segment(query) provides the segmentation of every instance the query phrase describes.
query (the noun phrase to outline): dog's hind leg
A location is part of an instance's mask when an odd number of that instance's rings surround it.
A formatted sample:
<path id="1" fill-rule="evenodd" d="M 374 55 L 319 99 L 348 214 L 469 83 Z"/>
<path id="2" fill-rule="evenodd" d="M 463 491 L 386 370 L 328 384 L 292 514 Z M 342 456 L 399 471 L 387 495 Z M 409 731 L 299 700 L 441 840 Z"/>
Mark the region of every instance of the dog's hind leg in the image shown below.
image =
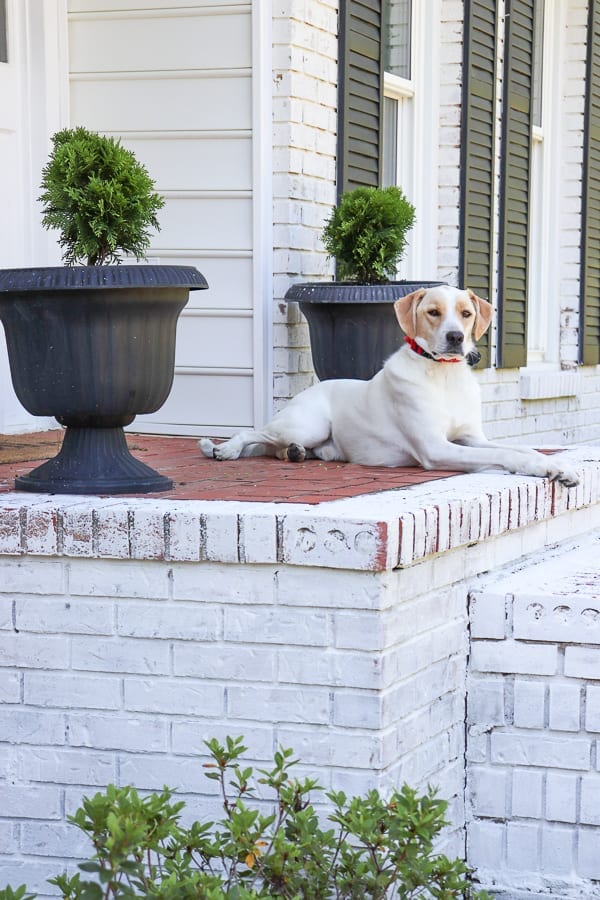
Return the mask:
<path id="1" fill-rule="evenodd" d="M 284 459 L 287 444 L 265 431 L 246 430 L 238 433 L 224 442 L 217 444 L 207 438 L 200 438 L 199 443 L 200 449 L 205 456 L 219 460 L 230 460 L 242 457 L 257 456 L 279 456 L 280 452 L 284 452 Z"/>
<path id="2" fill-rule="evenodd" d="M 344 457 L 332 438 L 317 446 L 312 449 L 312 454 L 317 458 L 323 461 L 331 462 L 332 461 L 344 461 Z"/>
<path id="3" fill-rule="evenodd" d="M 204 456 L 221 460 L 252 456 L 267 455 L 300 463 L 310 452 L 311 448 L 320 446 L 328 442 L 331 434 L 331 423 L 328 412 L 326 400 L 317 401 L 319 395 L 314 392 L 321 385 L 316 385 L 296 397 L 266 425 L 262 429 L 241 431 L 222 443 L 216 444 L 206 437 L 198 441 Z"/>

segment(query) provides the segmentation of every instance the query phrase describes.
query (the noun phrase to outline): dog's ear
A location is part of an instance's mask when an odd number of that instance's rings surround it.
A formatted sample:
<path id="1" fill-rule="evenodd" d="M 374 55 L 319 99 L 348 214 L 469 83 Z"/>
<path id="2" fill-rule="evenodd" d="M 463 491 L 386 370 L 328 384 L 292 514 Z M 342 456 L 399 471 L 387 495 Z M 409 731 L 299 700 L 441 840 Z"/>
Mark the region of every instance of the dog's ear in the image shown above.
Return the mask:
<path id="1" fill-rule="evenodd" d="M 467 292 L 470 298 L 474 303 L 476 311 L 476 317 L 473 332 L 474 339 L 477 340 L 487 331 L 492 321 L 493 309 L 492 305 L 486 300 L 479 297 L 472 291 L 468 288 Z"/>
<path id="2" fill-rule="evenodd" d="M 394 311 L 399 324 L 403 331 L 408 337 L 413 338 L 416 336 L 416 316 L 417 306 L 419 302 L 426 293 L 426 289 L 422 288 L 397 300 L 394 304 Z"/>

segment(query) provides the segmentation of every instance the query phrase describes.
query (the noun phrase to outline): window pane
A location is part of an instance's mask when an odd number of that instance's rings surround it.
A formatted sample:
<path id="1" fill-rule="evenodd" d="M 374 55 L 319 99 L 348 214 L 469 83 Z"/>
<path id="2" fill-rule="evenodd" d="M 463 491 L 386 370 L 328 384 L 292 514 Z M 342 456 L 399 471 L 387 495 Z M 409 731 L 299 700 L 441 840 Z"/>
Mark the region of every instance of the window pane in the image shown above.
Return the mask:
<path id="1" fill-rule="evenodd" d="M 396 184 L 398 156 L 397 145 L 398 115 L 398 101 L 388 97 L 384 97 L 383 116 L 383 149 L 382 172 L 382 186 L 386 187 L 392 185 Z"/>
<path id="2" fill-rule="evenodd" d="M 6 16 L 6 0 L 0 0 L 0 63 L 4 63 L 8 62 L 7 41 Z"/>
<path id="3" fill-rule="evenodd" d="M 411 24 L 412 0 L 384 0 L 384 70 L 394 75 L 407 79 L 411 79 Z"/>
<path id="4" fill-rule="evenodd" d="M 542 101 L 543 79 L 543 46 L 544 24 L 544 0 L 535 0 L 535 17 L 534 40 L 533 68 L 532 103 L 533 125 L 541 127 L 542 123 Z"/>

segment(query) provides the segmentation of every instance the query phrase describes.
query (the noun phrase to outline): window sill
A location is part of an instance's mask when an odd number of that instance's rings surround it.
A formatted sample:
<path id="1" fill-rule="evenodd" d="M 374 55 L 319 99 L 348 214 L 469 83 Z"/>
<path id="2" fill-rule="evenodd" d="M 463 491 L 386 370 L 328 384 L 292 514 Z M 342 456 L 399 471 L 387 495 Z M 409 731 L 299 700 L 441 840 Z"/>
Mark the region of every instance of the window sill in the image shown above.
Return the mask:
<path id="1" fill-rule="evenodd" d="M 581 374 L 577 370 L 561 371 L 531 368 L 521 370 L 519 383 L 521 400 L 538 400 L 574 396 L 580 392 L 581 386 Z"/>

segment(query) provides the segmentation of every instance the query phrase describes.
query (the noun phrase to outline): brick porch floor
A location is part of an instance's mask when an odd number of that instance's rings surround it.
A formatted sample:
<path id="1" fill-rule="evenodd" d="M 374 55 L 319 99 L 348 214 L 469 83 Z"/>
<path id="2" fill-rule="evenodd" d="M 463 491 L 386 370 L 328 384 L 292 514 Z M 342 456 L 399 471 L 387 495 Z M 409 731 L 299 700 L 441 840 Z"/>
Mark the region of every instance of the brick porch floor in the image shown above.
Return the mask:
<path id="1" fill-rule="evenodd" d="M 171 491 L 143 496 L 182 500 L 238 500 L 264 502 L 293 502 L 310 504 L 401 488 L 446 477 L 454 473 L 446 471 L 428 471 L 418 468 L 402 468 L 368 467 L 344 463 L 324 463 L 315 459 L 298 464 L 263 458 L 218 462 L 201 457 L 196 438 L 143 435 L 127 435 L 128 443 L 134 455 L 173 480 L 175 486 Z M 15 476 L 25 473 L 58 452 L 62 436 L 60 430 L 22 435 L 0 435 L 0 493 L 13 491 Z"/>

